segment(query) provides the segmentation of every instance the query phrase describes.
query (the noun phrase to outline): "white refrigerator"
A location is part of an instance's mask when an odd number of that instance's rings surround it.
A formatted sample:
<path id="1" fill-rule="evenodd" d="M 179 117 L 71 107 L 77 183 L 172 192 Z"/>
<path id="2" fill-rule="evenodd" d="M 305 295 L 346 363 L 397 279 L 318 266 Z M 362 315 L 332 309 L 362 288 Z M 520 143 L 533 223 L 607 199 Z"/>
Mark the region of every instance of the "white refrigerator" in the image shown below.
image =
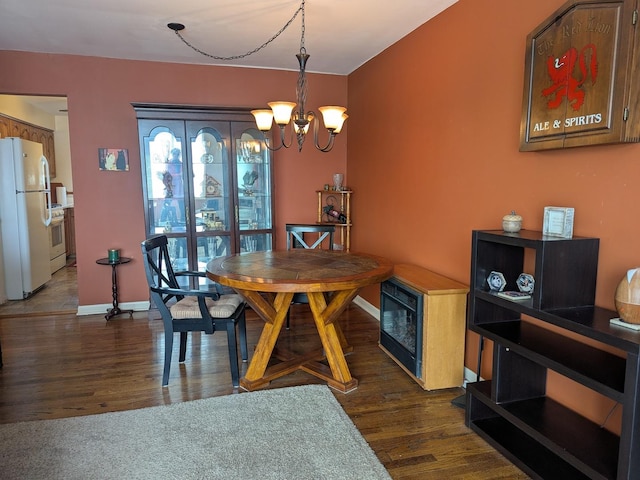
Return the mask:
<path id="1" fill-rule="evenodd" d="M 51 278 L 48 231 L 48 227 L 51 221 L 51 203 L 49 166 L 40 143 L 11 137 L 0 139 L 0 219 L 6 295 L 9 300 L 21 300 L 28 297 L 37 291 Z"/>

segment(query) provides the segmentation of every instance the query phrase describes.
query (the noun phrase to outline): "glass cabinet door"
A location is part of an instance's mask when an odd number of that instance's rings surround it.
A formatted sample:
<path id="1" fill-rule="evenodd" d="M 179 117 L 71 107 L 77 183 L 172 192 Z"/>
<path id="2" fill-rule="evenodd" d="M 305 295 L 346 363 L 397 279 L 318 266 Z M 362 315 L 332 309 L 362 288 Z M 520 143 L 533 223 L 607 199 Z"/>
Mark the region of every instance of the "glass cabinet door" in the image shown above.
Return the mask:
<path id="1" fill-rule="evenodd" d="M 162 233 L 166 234 L 169 238 L 169 250 L 174 268 L 178 270 L 184 270 L 188 268 L 187 227 L 187 218 L 184 197 L 183 141 L 184 135 L 183 126 L 181 122 L 173 124 L 169 123 L 151 129 L 142 139 L 143 157 L 143 189 L 145 201 L 146 232 L 147 237 Z"/>
<path id="2" fill-rule="evenodd" d="M 239 236 L 239 252 L 249 252 L 271 250 L 273 243 L 272 233 L 273 229 L 272 206 L 271 152 L 264 146 L 263 135 L 251 122 L 245 124 L 234 124 L 235 154 L 235 165 L 237 185 L 237 213 Z"/>
<path id="3" fill-rule="evenodd" d="M 232 207 L 233 187 L 231 177 L 228 144 L 228 126 L 223 123 L 219 125 L 213 122 L 187 122 L 187 129 L 190 140 L 191 176 L 192 181 L 190 185 L 194 211 L 193 226 L 195 244 L 193 247 L 197 257 L 198 270 L 203 270 L 210 259 L 234 253 L 232 233 L 235 228 L 234 212 Z"/>

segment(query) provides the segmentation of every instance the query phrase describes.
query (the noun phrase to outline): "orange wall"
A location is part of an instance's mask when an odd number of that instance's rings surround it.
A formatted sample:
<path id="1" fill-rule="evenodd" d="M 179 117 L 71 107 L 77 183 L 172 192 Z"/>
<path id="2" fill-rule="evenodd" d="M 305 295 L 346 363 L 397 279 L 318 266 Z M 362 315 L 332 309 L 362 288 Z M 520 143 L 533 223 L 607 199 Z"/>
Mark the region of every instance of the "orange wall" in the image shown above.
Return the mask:
<path id="1" fill-rule="evenodd" d="M 502 216 L 514 209 L 524 217 L 524 228 L 541 231 L 543 208 L 549 205 L 575 207 L 574 235 L 601 238 L 596 304 L 612 309 L 615 287 L 627 269 L 640 265 L 640 251 L 635 250 L 640 233 L 640 197 L 636 183 L 640 178 L 640 145 L 633 144 L 579 148 L 541 153 L 518 152 L 524 70 L 525 41 L 528 34 L 563 4 L 565 0 L 461 0 L 357 70 L 349 76 L 349 113 L 348 178 L 353 190 L 354 245 L 358 249 L 388 256 L 392 261 L 418 264 L 469 284 L 472 229 L 500 229 Z M 475 371 L 477 336 L 468 333 L 466 364 Z M 369 289 L 364 297 L 377 304 L 377 291 Z M 490 376 L 489 361 L 482 374 Z"/>
<path id="2" fill-rule="evenodd" d="M 140 243 L 145 237 L 140 160 L 136 118 L 131 103 L 138 102 L 247 107 L 266 107 L 266 101 L 294 98 L 297 72 L 130 61 L 73 56 L 0 51 L 0 94 L 66 95 L 68 99 L 70 141 L 74 186 L 79 300 L 80 306 L 111 303 L 111 277 L 109 269 L 95 264 L 95 260 L 105 256 L 108 248 L 121 248 L 122 255 L 133 257 L 135 262 L 119 267 L 120 302 L 148 300 L 148 291 L 141 262 Z M 334 172 L 346 172 L 346 127 L 331 153 L 324 154 L 307 144 L 300 154 L 296 148 L 275 153 L 276 219 L 277 232 L 282 232 L 286 222 L 314 222 L 317 214 L 317 198 L 315 191 L 331 181 Z M 328 104 L 346 105 L 347 99 L 347 78 L 342 76 L 308 74 L 309 89 L 308 104 L 310 108 Z M 97 150 L 102 147 L 127 148 L 130 156 L 130 172 L 102 172 L 98 170 Z M 277 244 L 284 247 L 285 237 L 280 234 Z M 296 61 L 292 52 L 292 68 L 296 68 Z"/>

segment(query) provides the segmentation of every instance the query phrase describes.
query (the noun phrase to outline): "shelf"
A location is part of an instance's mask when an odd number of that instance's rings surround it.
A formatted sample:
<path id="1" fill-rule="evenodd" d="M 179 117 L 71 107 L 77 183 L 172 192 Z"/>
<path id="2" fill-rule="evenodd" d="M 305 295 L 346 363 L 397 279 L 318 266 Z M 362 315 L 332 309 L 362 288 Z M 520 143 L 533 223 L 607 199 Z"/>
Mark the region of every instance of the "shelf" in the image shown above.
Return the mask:
<path id="1" fill-rule="evenodd" d="M 617 460 L 620 441 L 619 437 L 549 398 L 543 397 L 497 405 L 491 401 L 491 381 L 468 385 L 467 390 L 471 406 L 471 415 L 478 414 L 480 418 L 472 419 L 470 426 L 479 433 L 491 437 L 491 443 L 502 451 L 506 450 L 515 455 L 517 464 L 524 464 L 543 478 L 617 478 Z M 553 466 L 552 473 L 543 473 L 541 469 L 547 469 L 549 465 Z M 559 476 L 558 467 L 564 473 Z M 483 402 L 479 406 L 477 401 Z"/>
<path id="2" fill-rule="evenodd" d="M 477 290 L 475 294 L 476 299 L 499 307 L 502 312 L 503 320 L 517 319 L 519 313 L 535 317 L 562 328 L 631 353 L 640 353 L 640 332 L 610 324 L 610 319 L 618 316 L 615 311 L 595 306 L 542 310 L 533 307 L 531 299 L 523 301 L 512 301 L 488 292 Z M 486 321 L 493 323 L 495 319 L 485 319 L 483 314 L 477 314 L 476 323 L 480 324 Z M 482 305 L 478 305 L 477 310 L 483 310 Z"/>
<path id="3" fill-rule="evenodd" d="M 339 248 L 346 251 L 350 251 L 351 234 L 352 223 L 350 201 L 353 190 L 316 190 L 318 201 L 316 224 L 323 225 L 332 225 L 336 227 L 337 238 L 334 236 L 334 244 Z M 334 217 L 324 213 L 325 201 L 329 196 L 339 196 L 335 198 L 339 204 L 330 204 L 344 216 L 340 219 L 346 220 L 343 222 L 330 220 Z"/>
<path id="4" fill-rule="evenodd" d="M 474 287 L 479 290 L 489 290 L 486 279 L 491 271 L 501 272 L 507 280 L 507 289 L 515 289 L 515 281 L 524 270 L 525 256 L 526 249 L 535 256 L 534 274 L 535 284 L 531 306 L 540 310 L 544 310 L 594 305 L 598 257 L 599 239 L 583 237 L 577 237 L 566 239 L 545 236 L 538 232 L 522 230 L 518 233 L 507 233 L 500 231 L 473 231 L 472 255 L 475 260 L 472 264 L 472 278 Z"/>
<path id="5" fill-rule="evenodd" d="M 555 333 L 551 331 L 523 321 L 515 321 L 489 324 L 475 325 L 470 329 L 484 336 L 545 367 L 553 370 L 619 402 L 624 402 L 624 389 L 626 360 L 622 358 Z"/>
<path id="6" fill-rule="evenodd" d="M 516 428 L 503 418 L 495 417 L 473 421 L 469 427 L 512 462 L 533 478 L 550 478 L 566 480 L 586 480 L 590 478 L 556 456 L 548 450 Z"/>
<path id="7" fill-rule="evenodd" d="M 322 221 L 318 221 L 320 222 L 316 222 L 316 224 L 321 225 L 333 225 L 337 227 L 349 227 L 353 225 L 350 223 L 330 222 Z"/>

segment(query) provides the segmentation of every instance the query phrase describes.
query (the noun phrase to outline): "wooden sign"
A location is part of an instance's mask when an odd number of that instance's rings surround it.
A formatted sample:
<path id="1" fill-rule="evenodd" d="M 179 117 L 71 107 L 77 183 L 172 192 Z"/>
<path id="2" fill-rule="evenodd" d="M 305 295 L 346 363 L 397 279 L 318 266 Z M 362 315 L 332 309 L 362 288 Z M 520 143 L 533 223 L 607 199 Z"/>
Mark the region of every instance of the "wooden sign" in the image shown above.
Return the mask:
<path id="1" fill-rule="evenodd" d="M 571 0 L 553 14 L 527 37 L 520 151 L 531 151 L 610 143 L 637 142 L 640 136 L 638 81 L 631 76 L 638 65 L 638 53 L 634 51 L 634 41 L 638 43 L 636 0 L 579 1 Z"/>

